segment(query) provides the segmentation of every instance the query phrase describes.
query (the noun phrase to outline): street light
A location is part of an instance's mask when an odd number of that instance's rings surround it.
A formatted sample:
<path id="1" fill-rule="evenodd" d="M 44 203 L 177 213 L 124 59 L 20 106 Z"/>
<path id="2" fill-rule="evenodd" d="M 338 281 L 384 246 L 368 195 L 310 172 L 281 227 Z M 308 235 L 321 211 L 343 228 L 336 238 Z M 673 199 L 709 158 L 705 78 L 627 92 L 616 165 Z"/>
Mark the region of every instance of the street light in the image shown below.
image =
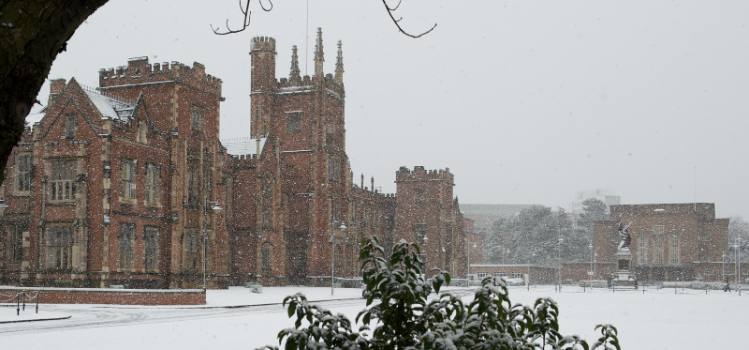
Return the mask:
<path id="1" fill-rule="evenodd" d="M 204 218 L 203 222 L 204 226 L 204 233 L 203 256 L 203 289 L 206 290 L 207 263 L 207 225 L 207 220 L 208 204 L 213 204 L 214 205 L 212 209 L 217 215 L 222 209 L 219 205 L 219 201 L 209 201 L 207 196 L 204 196 Z"/>
<path id="2" fill-rule="evenodd" d="M 558 284 L 561 289 L 561 272 L 562 268 L 561 263 L 561 245 L 563 241 L 563 238 L 560 237 L 558 240 L 559 244 L 558 245 L 558 264 L 559 262 L 558 269 Z"/>
<path id="3" fill-rule="evenodd" d="M 467 247 L 468 252 L 467 267 L 466 280 L 469 287 L 470 285 L 469 281 L 470 273 L 470 244 L 468 244 Z M 474 242 L 473 244 L 473 248 L 477 248 L 477 246 Z"/>
<path id="4" fill-rule="evenodd" d="M 334 295 L 334 282 L 335 260 L 335 232 L 332 232 L 331 236 L 328 242 L 331 243 L 332 254 L 331 263 L 331 295 Z M 338 228 L 342 231 L 345 231 L 347 227 L 342 223 L 340 227 Z"/>
<path id="5" fill-rule="evenodd" d="M 593 246 L 591 242 L 589 245 L 589 247 L 591 254 L 591 266 L 590 271 L 592 274 L 593 270 Z M 594 276 L 593 276 L 589 278 L 592 279 L 590 280 L 594 279 Z M 591 285 L 592 287 L 592 284 Z"/>

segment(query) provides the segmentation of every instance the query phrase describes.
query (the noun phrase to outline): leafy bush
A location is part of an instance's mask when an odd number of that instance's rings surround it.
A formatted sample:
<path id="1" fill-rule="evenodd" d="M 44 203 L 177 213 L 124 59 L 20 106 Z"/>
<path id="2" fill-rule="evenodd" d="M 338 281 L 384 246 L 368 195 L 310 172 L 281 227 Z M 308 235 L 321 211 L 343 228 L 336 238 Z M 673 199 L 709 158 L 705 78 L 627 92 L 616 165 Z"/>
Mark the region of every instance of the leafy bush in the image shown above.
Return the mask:
<path id="1" fill-rule="evenodd" d="M 430 301 L 428 297 L 433 292 L 439 293 L 441 287 L 450 282 L 450 274 L 440 271 L 428 281 L 423 278 L 424 263 L 419 259 L 420 247 L 401 240 L 394 248 L 390 260 L 385 260 L 383 249 L 374 238 L 363 240 L 359 260 L 361 260 L 367 308 L 358 314 L 356 321 L 362 323 L 357 333 L 352 328 L 352 322 L 341 314 L 335 315 L 319 306 L 311 305 L 303 294 L 298 294 L 284 298 L 284 304 L 291 319 L 296 314 L 295 326 L 278 333 L 279 345 L 285 340 L 285 350 L 349 349 L 366 350 L 406 349 L 445 350 L 471 349 L 475 350 L 494 349 L 591 349 L 588 343 L 577 336 L 562 336 L 559 331 L 557 303 L 550 299 L 538 299 L 532 307 L 511 303 L 504 282 L 487 277 L 475 292 L 473 301 L 466 305 L 460 298 L 448 293 L 441 294 L 439 298 Z M 620 349 L 616 328 L 610 325 L 598 325 L 602 336 L 592 345 L 592 349 Z M 276 346 L 267 346 L 263 349 L 278 350 Z"/>

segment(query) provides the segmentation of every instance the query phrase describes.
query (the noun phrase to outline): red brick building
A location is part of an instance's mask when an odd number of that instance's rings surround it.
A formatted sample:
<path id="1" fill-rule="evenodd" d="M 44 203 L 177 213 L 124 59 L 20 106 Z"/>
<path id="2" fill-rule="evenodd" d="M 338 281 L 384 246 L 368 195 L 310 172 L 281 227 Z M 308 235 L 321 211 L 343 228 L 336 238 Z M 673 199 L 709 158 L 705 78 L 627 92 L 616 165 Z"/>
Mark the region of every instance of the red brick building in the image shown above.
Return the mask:
<path id="1" fill-rule="evenodd" d="M 227 148 L 219 139 L 221 80 L 206 74 L 204 66 L 196 62 L 190 67 L 177 62 L 151 65 L 146 57 L 129 59 L 127 66 L 99 71 L 99 88 L 84 88 L 75 81 L 53 80 L 49 104 L 41 121 L 27 130 L 8 162 L 6 179 L 1 189 L 7 205 L 0 236 L 1 283 L 19 285 L 104 287 L 118 283 L 133 288 L 192 288 L 202 286 L 204 275 L 209 288 L 256 281 L 267 285 L 299 284 L 316 285 L 329 283 L 334 255 L 335 277 L 357 277 L 358 244 L 363 236 L 377 236 L 388 250 L 400 239 L 422 242 L 429 268 L 438 267 L 464 276 L 467 256 L 466 240 L 472 233 L 472 225 L 460 212 L 457 198 L 453 198 L 454 177 L 448 170 L 428 171 L 421 167 L 396 171 L 397 194 L 384 194 L 364 186 L 364 179 L 355 185 L 345 148 L 345 96 L 342 53 L 339 41 L 335 74 L 323 74 L 323 37 L 318 30 L 314 76 L 300 76 L 296 48 L 292 49 L 290 77 L 275 79 L 276 40 L 265 37 L 253 38 L 250 54 L 252 60 L 250 113 L 252 146 L 238 151 Z M 223 211 L 211 210 L 217 204 Z"/>
<path id="2" fill-rule="evenodd" d="M 631 237 L 630 250 L 632 254 L 632 261 L 638 281 L 688 281 L 697 279 L 707 281 L 722 281 L 723 254 L 727 252 L 729 219 L 715 219 L 715 205 L 711 203 L 691 203 L 684 204 L 612 205 L 610 220 L 595 223 L 594 234 L 594 249 L 598 265 L 614 263 L 619 240 L 618 223 L 631 224 L 628 231 Z M 595 279 L 605 279 L 609 276 L 608 271 L 597 268 Z"/>

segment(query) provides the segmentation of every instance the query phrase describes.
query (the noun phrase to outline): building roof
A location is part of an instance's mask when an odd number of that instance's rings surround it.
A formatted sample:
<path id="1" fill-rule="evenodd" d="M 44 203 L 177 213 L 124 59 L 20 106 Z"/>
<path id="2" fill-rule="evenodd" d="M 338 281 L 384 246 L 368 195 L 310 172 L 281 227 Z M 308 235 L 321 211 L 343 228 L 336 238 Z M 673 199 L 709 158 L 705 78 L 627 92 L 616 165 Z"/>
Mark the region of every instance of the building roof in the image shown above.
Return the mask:
<path id="1" fill-rule="evenodd" d="M 82 86 L 82 88 L 94 105 L 100 112 L 102 116 L 102 119 L 113 119 L 126 120 L 132 117 L 135 107 L 135 103 L 127 102 L 103 95 L 99 92 L 87 87 Z"/>
<path id="2" fill-rule="evenodd" d="M 257 139 L 249 137 L 242 137 L 240 138 L 225 139 L 221 140 L 222 145 L 226 148 L 229 155 L 234 155 L 238 156 L 243 155 L 256 155 L 258 152 L 258 148 L 261 153 L 267 138 L 267 137 Z M 257 146 L 259 141 L 259 147 Z"/>

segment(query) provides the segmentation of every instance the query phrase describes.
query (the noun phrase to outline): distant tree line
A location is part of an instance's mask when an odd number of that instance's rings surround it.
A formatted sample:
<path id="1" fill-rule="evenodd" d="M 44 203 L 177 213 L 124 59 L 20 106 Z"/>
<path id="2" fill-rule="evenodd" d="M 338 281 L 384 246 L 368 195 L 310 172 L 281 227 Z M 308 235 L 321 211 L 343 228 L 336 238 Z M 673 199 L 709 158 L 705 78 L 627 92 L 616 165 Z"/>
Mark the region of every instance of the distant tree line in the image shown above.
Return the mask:
<path id="1" fill-rule="evenodd" d="M 590 261 L 594 222 L 607 219 L 606 204 L 594 197 L 583 201 L 583 212 L 578 215 L 568 213 L 562 208 L 557 208 L 555 212 L 549 207 L 537 205 L 524 209 L 511 218 L 501 218 L 493 223 L 491 230 L 485 234 L 484 241 L 486 263 L 507 264 L 535 264 L 553 266 L 558 264 L 560 257 L 563 262 L 585 262 Z"/>

